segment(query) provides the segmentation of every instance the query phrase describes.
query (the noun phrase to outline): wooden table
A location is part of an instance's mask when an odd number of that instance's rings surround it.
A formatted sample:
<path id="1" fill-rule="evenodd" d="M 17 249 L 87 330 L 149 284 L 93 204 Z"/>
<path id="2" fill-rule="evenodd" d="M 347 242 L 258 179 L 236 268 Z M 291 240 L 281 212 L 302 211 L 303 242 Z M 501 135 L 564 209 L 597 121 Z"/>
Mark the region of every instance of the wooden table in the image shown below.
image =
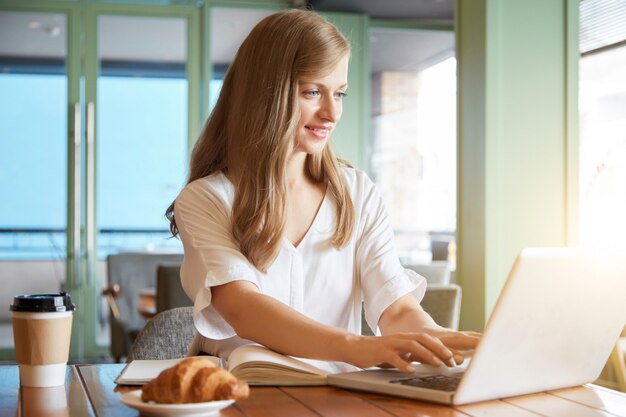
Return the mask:
<path id="1" fill-rule="evenodd" d="M 504 416 L 509 417 L 552 416 L 563 417 L 626 416 L 626 394 L 591 385 L 463 406 L 451 407 L 378 395 L 347 391 L 329 387 L 303 387 L 299 388 L 253 387 L 249 399 L 237 403 L 221 411 L 220 416 L 235 417 L 301 417 L 330 416 L 353 417 L 423 417 L 427 416 L 468 417 Z M 56 416 L 79 417 L 136 417 L 138 413 L 122 404 L 119 399 L 122 390 L 112 382 L 122 368 L 123 364 L 106 364 L 102 365 L 76 365 L 68 367 L 65 387 L 52 388 L 19 388 L 18 369 L 15 365 L 0 366 L 0 416 L 45 417 Z"/>

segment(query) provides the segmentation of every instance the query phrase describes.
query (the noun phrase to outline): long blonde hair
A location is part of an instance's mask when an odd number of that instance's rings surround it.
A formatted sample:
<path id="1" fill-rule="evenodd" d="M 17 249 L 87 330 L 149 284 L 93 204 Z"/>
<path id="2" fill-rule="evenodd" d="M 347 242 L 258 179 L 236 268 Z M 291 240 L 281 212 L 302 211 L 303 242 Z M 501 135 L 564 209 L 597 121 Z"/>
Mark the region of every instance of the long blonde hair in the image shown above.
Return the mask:
<path id="1" fill-rule="evenodd" d="M 257 24 L 240 47 L 226 74 L 219 98 L 192 152 L 188 183 L 221 170 L 227 173 L 235 188 L 232 216 L 232 231 L 241 251 L 256 268 L 265 272 L 279 253 L 285 225 L 286 207 L 286 164 L 293 150 L 300 113 L 298 105 L 298 79 L 327 75 L 350 51 L 349 43 L 336 27 L 314 12 L 294 9 L 280 12 L 269 16 Z M 346 162 L 337 158 L 328 144 L 320 154 L 306 155 L 306 173 L 315 183 L 327 182 L 328 192 L 337 209 L 337 224 L 332 239 L 332 245 L 338 248 L 346 245 L 354 229 L 354 207 L 340 171 Z M 166 211 L 174 237 L 178 234 L 174 213 L 175 200 Z"/>

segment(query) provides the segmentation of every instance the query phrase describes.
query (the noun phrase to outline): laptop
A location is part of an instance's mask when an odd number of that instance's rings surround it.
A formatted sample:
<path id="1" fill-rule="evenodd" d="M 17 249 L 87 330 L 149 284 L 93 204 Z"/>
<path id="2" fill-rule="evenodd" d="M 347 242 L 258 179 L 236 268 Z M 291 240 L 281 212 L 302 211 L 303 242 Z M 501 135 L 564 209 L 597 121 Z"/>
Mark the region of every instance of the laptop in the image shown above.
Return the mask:
<path id="1" fill-rule="evenodd" d="M 597 380 L 626 321 L 626 255 L 614 256 L 590 253 L 577 248 L 528 248 L 521 252 L 514 263 L 508 278 L 490 317 L 478 346 L 463 366 L 452 368 L 421 365 L 411 375 L 395 370 L 373 369 L 327 376 L 330 385 L 454 405 L 502 398 L 580 385 Z"/>

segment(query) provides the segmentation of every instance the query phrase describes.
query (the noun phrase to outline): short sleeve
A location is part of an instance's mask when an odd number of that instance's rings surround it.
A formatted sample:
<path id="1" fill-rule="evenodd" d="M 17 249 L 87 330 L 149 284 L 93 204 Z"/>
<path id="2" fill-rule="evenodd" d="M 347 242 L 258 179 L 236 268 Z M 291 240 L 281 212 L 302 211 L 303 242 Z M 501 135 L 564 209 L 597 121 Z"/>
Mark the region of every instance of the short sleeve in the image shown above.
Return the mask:
<path id="1" fill-rule="evenodd" d="M 358 215 L 356 257 L 357 273 L 362 289 L 366 321 L 370 327 L 376 331 L 378 322 L 383 312 L 396 300 L 409 293 L 413 293 L 418 302 L 422 301 L 426 288 L 426 279 L 415 272 L 404 268 L 400 263 L 394 244 L 394 236 L 382 198 L 369 178 L 362 174 L 362 178 L 358 182 L 359 192 L 356 199 L 359 206 L 357 210 Z"/>
<path id="2" fill-rule="evenodd" d="M 177 225 L 184 248 L 184 259 L 181 268 L 181 279 L 185 292 L 194 301 L 194 322 L 198 331 L 207 338 L 222 339 L 235 336 L 234 330 L 215 310 L 211 305 L 211 287 L 239 280 L 249 281 L 260 287 L 257 269 L 252 266 L 240 251 L 231 231 L 231 219 L 228 191 L 223 183 L 216 185 L 214 176 L 195 181 L 187 186 L 175 201 L 175 216 Z"/>

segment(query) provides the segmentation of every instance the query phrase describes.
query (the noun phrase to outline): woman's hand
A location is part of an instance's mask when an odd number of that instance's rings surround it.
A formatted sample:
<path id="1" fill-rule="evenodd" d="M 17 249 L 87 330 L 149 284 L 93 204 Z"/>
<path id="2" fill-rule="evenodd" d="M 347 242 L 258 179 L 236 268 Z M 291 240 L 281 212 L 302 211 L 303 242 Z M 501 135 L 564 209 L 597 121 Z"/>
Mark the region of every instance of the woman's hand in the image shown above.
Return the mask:
<path id="1" fill-rule="evenodd" d="M 418 343 L 429 352 L 425 352 L 421 349 L 402 347 L 406 350 L 400 351 L 396 343 L 396 351 L 400 359 L 394 357 L 395 363 L 385 360 L 402 370 L 410 370 L 410 361 L 417 361 L 423 363 L 438 366 L 439 360 L 448 366 L 454 366 L 460 364 L 464 361 L 463 351 L 470 351 L 476 348 L 481 336 L 478 332 L 461 332 L 439 326 L 434 321 L 422 308 L 411 294 L 407 294 L 394 302 L 384 311 L 379 321 L 378 326 L 384 337 L 389 337 L 394 340 L 398 338 L 404 339 L 408 337 L 413 341 Z M 396 363 L 400 363 L 403 367 L 398 367 Z"/>
<path id="2" fill-rule="evenodd" d="M 429 329 L 428 331 L 416 333 L 401 333 L 384 336 L 353 336 L 348 339 L 344 349 L 346 361 L 362 368 L 384 364 L 388 364 L 404 372 L 413 372 L 414 368 L 410 363 L 414 361 L 435 366 L 440 366 L 444 364 L 451 367 L 457 365 L 457 361 L 462 362 L 463 358 L 452 345 L 467 348 L 475 345 L 476 338 L 473 336 L 453 335 L 445 332 L 446 329 L 437 330 L 452 346 L 448 346 L 436 336 L 430 333 L 436 333 L 434 329 Z"/>
<path id="3" fill-rule="evenodd" d="M 446 346 L 451 349 L 458 351 L 467 351 L 475 349 L 482 336 L 481 333 L 470 331 L 458 331 L 436 325 L 432 326 L 425 326 L 422 330 L 426 333 L 437 338 Z"/>
<path id="4" fill-rule="evenodd" d="M 438 339 L 448 348 L 454 353 L 454 358 L 457 365 L 463 364 L 465 353 L 473 351 L 476 347 L 482 336 L 481 333 L 470 331 L 458 331 L 436 325 L 423 327 L 422 331 Z"/>

